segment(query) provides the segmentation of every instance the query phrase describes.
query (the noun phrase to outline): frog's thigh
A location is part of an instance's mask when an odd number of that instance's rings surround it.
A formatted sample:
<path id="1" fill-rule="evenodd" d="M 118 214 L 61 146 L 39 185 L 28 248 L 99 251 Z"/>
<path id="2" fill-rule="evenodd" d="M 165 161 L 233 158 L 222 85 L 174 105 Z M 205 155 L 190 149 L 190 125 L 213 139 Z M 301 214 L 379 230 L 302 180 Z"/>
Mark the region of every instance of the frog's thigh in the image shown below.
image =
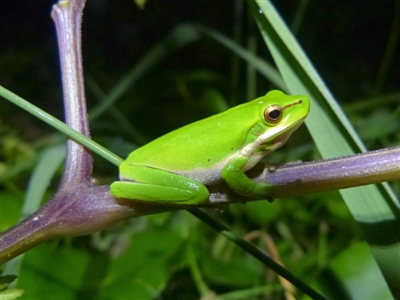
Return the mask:
<path id="1" fill-rule="evenodd" d="M 120 181 L 114 182 L 111 186 L 112 193 L 115 197 L 131 199 L 135 201 L 141 202 L 170 205 L 195 205 L 206 201 L 209 197 L 209 193 L 207 189 L 204 185 L 197 181 L 184 176 L 172 173 L 164 170 L 156 169 L 144 166 L 131 166 L 130 170 L 131 174 L 130 179 L 133 181 Z"/>

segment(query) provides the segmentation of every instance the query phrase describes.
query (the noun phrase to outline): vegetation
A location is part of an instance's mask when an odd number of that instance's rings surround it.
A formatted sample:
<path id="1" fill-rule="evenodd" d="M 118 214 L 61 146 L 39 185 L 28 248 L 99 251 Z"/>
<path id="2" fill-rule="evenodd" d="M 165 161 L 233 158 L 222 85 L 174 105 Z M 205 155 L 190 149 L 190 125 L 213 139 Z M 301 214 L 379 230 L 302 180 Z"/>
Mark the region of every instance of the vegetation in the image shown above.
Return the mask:
<path id="1" fill-rule="evenodd" d="M 303 91 L 313 97 L 326 99 L 326 91 L 315 93 L 315 83 L 308 79 L 313 70 L 295 72 L 300 79 L 287 80 L 293 70 L 304 66 L 305 60 L 289 63 L 292 57 L 284 52 L 262 17 L 268 12 L 251 1 L 149 1 L 143 11 L 131 2 L 119 0 L 110 2 L 90 1 L 86 5 L 83 23 L 83 53 L 92 139 L 122 157 L 144 143 L 175 128 L 261 95 L 274 88 Z M 26 290 L 21 299 L 47 298 L 72 299 L 107 299 L 178 298 L 189 299 L 217 295 L 219 299 L 259 299 L 268 294 L 274 299 L 290 298 L 291 287 L 281 282 L 273 273 L 222 236 L 217 234 L 184 210 L 131 219 L 94 235 L 70 239 L 64 238 L 45 243 L 28 252 L 19 265 L 7 264 L 2 274 L 19 274 L 17 288 Z M 400 141 L 400 113 L 398 85 L 400 58 L 394 54 L 398 48 L 400 2 L 387 1 L 386 5 L 334 1 L 331 5 L 319 2 L 295 1 L 274 3 L 329 87 L 365 145 L 370 150 L 398 146 Z M 369 212 L 360 194 L 343 194 L 334 191 L 277 200 L 272 204 L 263 201 L 232 205 L 224 212 L 206 211 L 211 215 L 264 250 L 303 280 L 331 298 L 391 298 L 390 293 L 366 241 L 371 245 L 371 231 L 366 229 L 356 212 Z M 40 203 L 51 197 L 57 189 L 64 153 L 65 137 L 6 101 L 1 100 L 1 150 L 0 231 L 10 228 L 20 218 L 35 211 Z M 53 25 L 49 15 L 50 3 L 28 2 L 22 5 L 0 3 L 2 33 L 0 57 L 1 84 L 60 119 L 63 113 L 56 42 Z M 324 139 L 314 131 L 322 126 L 310 120 L 307 129 L 304 125 L 282 149 L 268 157 L 268 162 L 281 163 L 299 160 L 307 161 L 329 156 L 331 137 Z M 95 155 L 94 177 L 104 185 L 117 179 L 117 167 Z M 338 138 L 357 153 L 357 144 L 339 118 L 334 124 L 340 134 Z M 398 236 L 393 225 L 378 230 L 379 236 Z M 283 58 L 277 64 L 284 81 L 273 66 L 279 52 Z M 399 181 L 390 185 L 396 196 L 400 194 Z M 269 51 L 253 17 L 264 31 Z M 328 102 L 318 102 L 330 116 Z M 380 202 L 387 202 L 386 192 L 381 192 Z M 394 273 L 400 261 L 392 260 Z M 337 146 L 347 155 L 344 143 Z M 116 103 L 106 108 L 107 101 Z"/>

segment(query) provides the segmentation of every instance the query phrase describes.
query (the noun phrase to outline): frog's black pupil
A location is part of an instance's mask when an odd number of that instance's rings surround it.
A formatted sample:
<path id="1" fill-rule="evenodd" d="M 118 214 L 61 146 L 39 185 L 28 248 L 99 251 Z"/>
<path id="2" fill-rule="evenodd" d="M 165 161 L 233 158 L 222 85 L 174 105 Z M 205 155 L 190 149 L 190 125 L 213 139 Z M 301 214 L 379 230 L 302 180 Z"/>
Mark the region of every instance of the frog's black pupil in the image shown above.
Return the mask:
<path id="1" fill-rule="evenodd" d="M 272 119 L 278 119 L 280 117 L 281 113 L 281 111 L 277 109 L 274 110 L 270 112 L 269 113 L 269 117 Z"/>

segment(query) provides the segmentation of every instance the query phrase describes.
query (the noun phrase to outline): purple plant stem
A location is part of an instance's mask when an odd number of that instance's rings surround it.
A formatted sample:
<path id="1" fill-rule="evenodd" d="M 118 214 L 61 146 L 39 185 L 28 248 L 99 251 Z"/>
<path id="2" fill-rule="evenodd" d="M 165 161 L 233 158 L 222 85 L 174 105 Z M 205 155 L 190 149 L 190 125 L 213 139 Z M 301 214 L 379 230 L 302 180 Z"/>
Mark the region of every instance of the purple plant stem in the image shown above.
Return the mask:
<path id="1" fill-rule="evenodd" d="M 336 158 L 297 164 L 287 164 L 279 168 L 274 172 L 267 174 L 263 180 L 269 183 L 279 185 L 271 191 L 271 196 L 274 198 L 284 196 L 298 195 L 306 193 L 319 192 L 331 190 L 348 188 L 387 181 L 393 181 L 400 180 L 400 146 L 358 154 Z"/>
<path id="2" fill-rule="evenodd" d="M 136 205 L 130 202 L 119 201 L 110 195 L 108 186 L 98 186 L 93 182 L 91 177 L 93 165 L 93 159 L 89 152 L 82 146 L 69 139 L 67 151 L 67 157 L 63 174 L 58 190 L 54 197 L 45 204 L 35 213 L 1 234 L 0 239 L 0 263 L 3 263 L 35 246 L 40 243 L 55 237 L 70 235 L 75 236 L 82 235 L 97 231 L 109 226 L 119 221 L 133 216 L 153 213 L 170 210 L 171 208 L 140 205 Z M 80 33 L 82 14 L 85 1 L 67 1 L 54 5 L 52 15 L 56 25 L 60 54 L 66 116 L 66 123 L 89 137 L 89 131 L 85 100 L 82 67 Z"/>
<path id="3" fill-rule="evenodd" d="M 83 10 L 86 0 L 70 1 L 58 4 L 53 6 L 53 10 L 51 15 L 55 23 L 58 39 L 58 45 L 60 54 L 61 74 L 64 96 L 65 120 L 69 126 L 87 136 L 90 137 L 90 132 L 88 122 L 84 86 L 81 50 L 81 26 Z M 93 159 L 89 152 L 83 147 L 72 140 L 68 140 L 67 145 L 67 156 L 63 176 L 61 182 L 61 187 L 68 183 L 79 182 L 86 180 L 90 180 L 93 166 Z"/>

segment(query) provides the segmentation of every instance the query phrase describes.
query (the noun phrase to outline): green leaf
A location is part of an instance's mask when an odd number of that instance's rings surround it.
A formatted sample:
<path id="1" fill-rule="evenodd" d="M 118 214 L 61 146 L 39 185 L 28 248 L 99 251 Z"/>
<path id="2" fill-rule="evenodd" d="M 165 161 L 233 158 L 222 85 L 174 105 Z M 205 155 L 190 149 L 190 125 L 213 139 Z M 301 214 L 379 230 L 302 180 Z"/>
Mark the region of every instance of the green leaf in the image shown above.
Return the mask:
<path id="1" fill-rule="evenodd" d="M 102 297 L 113 299 L 144 299 L 155 298 L 166 284 L 172 272 L 177 266 L 168 264 L 172 257 L 176 256 L 181 244 L 181 237 L 173 230 L 167 228 L 165 229 L 155 229 L 134 235 L 132 244 L 128 251 L 116 259 L 111 266 L 102 293 Z M 175 260 L 175 264 L 180 263 Z M 129 289 L 125 288 L 129 285 Z"/>
<path id="2" fill-rule="evenodd" d="M 332 261 L 331 266 L 334 272 L 344 284 L 351 299 L 392 299 L 389 289 L 374 259 L 372 259 L 367 245 L 364 243 L 356 243 L 344 251 L 336 258 Z"/>
<path id="3" fill-rule="evenodd" d="M 12 300 L 20 297 L 24 292 L 24 290 L 18 289 L 11 289 L 7 290 L 0 292 L 0 299 L 3 300 Z"/>
<path id="4" fill-rule="evenodd" d="M 306 124 L 322 157 L 326 158 L 342 156 L 365 151 L 365 147 L 340 107 L 285 24 L 272 5 L 270 1 L 258 1 L 248 0 L 253 15 L 256 19 L 266 44 L 270 50 L 275 62 L 291 93 L 308 95 L 312 99 L 311 111 Z M 353 216 L 366 230 L 366 237 L 376 260 L 393 294 L 400 296 L 400 287 L 398 283 L 400 279 L 400 258 L 398 254 L 400 250 L 400 220 L 399 201 L 386 183 L 378 186 L 372 185 L 343 190 L 339 190 Z M 387 263 L 392 260 L 392 264 Z"/>
<path id="5" fill-rule="evenodd" d="M 22 288 L 26 291 L 21 299 L 74 299 L 77 292 L 80 289 L 89 260 L 89 253 L 75 250 L 69 247 L 55 247 L 53 242 L 52 244 L 44 244 L 27 253 L 24 260 L 24 266 L 21 271 L 18 283 L 18 287 Z"/>

